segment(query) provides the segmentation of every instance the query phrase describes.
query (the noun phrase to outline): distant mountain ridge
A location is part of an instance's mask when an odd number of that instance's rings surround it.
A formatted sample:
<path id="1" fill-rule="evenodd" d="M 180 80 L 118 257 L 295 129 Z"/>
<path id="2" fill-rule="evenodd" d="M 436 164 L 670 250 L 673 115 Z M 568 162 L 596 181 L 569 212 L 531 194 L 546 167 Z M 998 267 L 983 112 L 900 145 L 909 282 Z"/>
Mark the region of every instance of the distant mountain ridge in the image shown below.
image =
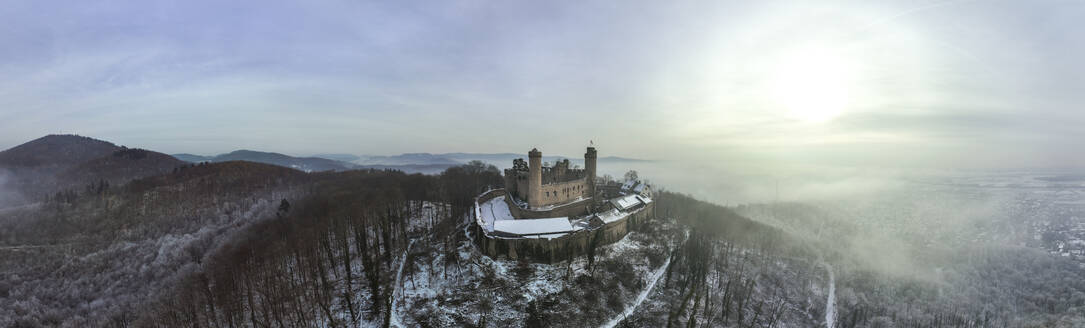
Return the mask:
<path id="1" fill-rule="evenodd" d="M 191 163 L 208 162 L 210 161 L 215 157 L 211 156 L 204 156 L 185 153 L 181 153 L 179 154 L 172 154 L 171 156 L 183 161 Z"/>
<path id="2" fill-rule="evenodd" d="M 348 162 L 353 162 L 357 160 L 361 159 L 361 157 L 355 155 L 349 154 L 318 154 L 310 156 L 312 157 L 322 158 L 339 161 Z"/>
<path id="3" fill-rule="evenodd" d="M 307 172 L 330 171 L 339 171 L 356 169 L 357 165 L 350 163 L 318 157 L 294 157 L 278 153 L 247 150 L 238 150 L 229 153 L 212 156 L 204 156 L 189 154 L 177 154 L 173 157 L 192 163 L 205 162 L 248 161 L 275 165 L 292 168 Z"/>
<path id="4" fill-rule="evenodd" d="M 389 156 L 363 155 L 353 162 L 362 165 L 437 165 L 444 164 L 457 165 L 465 163 L 439 154 L 421 153 L 404 153 L 404 154 Z"/>
<path id="5" fill-rule="evenodd" d="M 186 163 L 171 156 L 153 151 L 123 147 L 109 142 L 77 135 L 48 135 L 0 152 L 0 170 L 8 173 L 9 177 L 2 187 L 9 188 L 33 200 L 60 190 L 78 188 L 91 184 L 104 182 L 112 184 L 121 184 L 135 179 L 169 172 Z"/>
<path id="6" fill-rule="evenodd" d="M 408 156 L 379 156 L 390 159 L 364 161 L 375 157 L 363 157 L 346 154 L 330 154 L 331 157 L 347 158 L 356 157 L 358 162 L 349 162 L 322 157 L 318 155 L 311 157 L 296 157 L 278 153 L 247 150 L 239 150 L 228 153 L 212 156 L 206 156 L 190 154 L 175 154 L 174 157 L 190 163 L 236 161 L 248 161 L 275 165 L 292 168 L 307 172 L 332 171 L 340 171 L 360 169 L 399 170 L 409 174 L 413 173 L 434 174 L 439 173 L 450 167 L 463 164 L 462 163 L 448 160 L 432 159 L 428 156 L 415 154 L 404 154 Z"/>

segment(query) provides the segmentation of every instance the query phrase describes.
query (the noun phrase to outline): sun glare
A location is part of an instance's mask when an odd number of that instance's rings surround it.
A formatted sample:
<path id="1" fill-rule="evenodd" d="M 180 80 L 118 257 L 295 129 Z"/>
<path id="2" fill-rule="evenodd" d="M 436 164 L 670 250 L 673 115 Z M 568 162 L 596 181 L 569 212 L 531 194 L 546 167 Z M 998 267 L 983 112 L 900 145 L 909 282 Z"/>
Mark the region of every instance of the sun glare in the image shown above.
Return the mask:
<path id="1" fill-rule="evenodd" d="M 842 54 L 824 46 L 806 46 L 792 49 L 784 53 L 774 67 L 775 71 L 772 75 L 770 96 L 790 117 L 807 122 L 823 122 L 831 120 L 840 115 L 846 110 L 853 92 L 852 79 L 853 72 L 851 64 Z"/>

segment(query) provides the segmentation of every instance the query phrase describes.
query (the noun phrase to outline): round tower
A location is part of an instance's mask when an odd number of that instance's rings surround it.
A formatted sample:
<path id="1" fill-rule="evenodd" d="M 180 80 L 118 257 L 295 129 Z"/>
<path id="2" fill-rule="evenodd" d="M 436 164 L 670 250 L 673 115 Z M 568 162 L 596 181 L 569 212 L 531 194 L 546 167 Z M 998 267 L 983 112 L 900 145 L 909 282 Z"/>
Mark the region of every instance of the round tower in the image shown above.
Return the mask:
<path id="1" fill-rule="evenodd" d="M 587 150 L 585 154 L 585 168 L 587 181 L 588 195 L 590 197 L 594 197 L 596 189 L 596 167 L 597 153 L 595 147 L 587 147 Z"/>
<path id="2" fill-rule="evenodd" d="M 529 166 L 528 189 L 527 202 L 531 208 L 536 208 L 541 206 L 542 202 L 541 192 L 542 178 L 541 160 L 542 156 L 541 152 L 534 148 L 528 153 L 529 161 Z"/>

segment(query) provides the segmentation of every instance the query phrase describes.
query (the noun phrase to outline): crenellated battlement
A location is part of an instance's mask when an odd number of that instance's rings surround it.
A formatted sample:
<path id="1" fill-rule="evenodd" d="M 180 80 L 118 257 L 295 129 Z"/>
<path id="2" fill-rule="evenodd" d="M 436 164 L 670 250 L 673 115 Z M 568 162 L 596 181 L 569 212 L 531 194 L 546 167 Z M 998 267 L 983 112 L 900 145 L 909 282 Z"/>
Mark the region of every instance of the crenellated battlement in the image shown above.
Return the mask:
<path id="1" fill-rule="evenodd" d="M 593 147 L 588 147 L 585 156 L 585 168 L 572 167 L 568 159 L 561 160 L 551 165 L 544 165 L 541 160 L 543 154 L 535 148 L 528 153 L 528 162 L 522 159 L 514 159 L 512 168 L 505 170 L 506 188 L 512 197 L 522 201 L 527 204 L 530 209 L 546 208 L 593 198 L 595 194 L 595 180 L 596 152 Z"/>

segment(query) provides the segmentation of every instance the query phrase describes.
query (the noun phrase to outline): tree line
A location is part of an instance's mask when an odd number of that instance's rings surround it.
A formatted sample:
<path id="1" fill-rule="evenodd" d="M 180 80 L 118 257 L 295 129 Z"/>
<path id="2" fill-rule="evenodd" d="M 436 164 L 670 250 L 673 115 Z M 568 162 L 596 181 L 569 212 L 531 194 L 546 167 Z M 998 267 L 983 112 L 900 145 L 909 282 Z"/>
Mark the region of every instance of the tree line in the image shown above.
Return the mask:
<path id="1" fill-rule="evenodd" d="M 214 327 L 263 326 L 294 327 L 325 326 L 332 327 L 355 326 L 361 323 L 388 325 L 391 314 L 391 299 L 397 264 L 411 239 L 447 235 L 464 224 L 462 218 L 472 206 L 474 197 L 484 190 L 501 186 L 501 174 L 495 167 L 474 162 L 467 165 L 454 167 L 436 176 L 377 170 L 317 173 L 312 174 L 313 182 L 306 196 L 294 201 L 282 200 L 276 217 L 255 223 L 234 239 L 202 258 L 193 258 L 199 264 L 172 288 L 147 307 L 143 316 L 133 319 L 123 316 L 114 321 L 116 325 Z M 412 226 L 423 226 L 432 231 L 420 231 Z M 433 221 L 421 225 L 418 220 Z"/>

